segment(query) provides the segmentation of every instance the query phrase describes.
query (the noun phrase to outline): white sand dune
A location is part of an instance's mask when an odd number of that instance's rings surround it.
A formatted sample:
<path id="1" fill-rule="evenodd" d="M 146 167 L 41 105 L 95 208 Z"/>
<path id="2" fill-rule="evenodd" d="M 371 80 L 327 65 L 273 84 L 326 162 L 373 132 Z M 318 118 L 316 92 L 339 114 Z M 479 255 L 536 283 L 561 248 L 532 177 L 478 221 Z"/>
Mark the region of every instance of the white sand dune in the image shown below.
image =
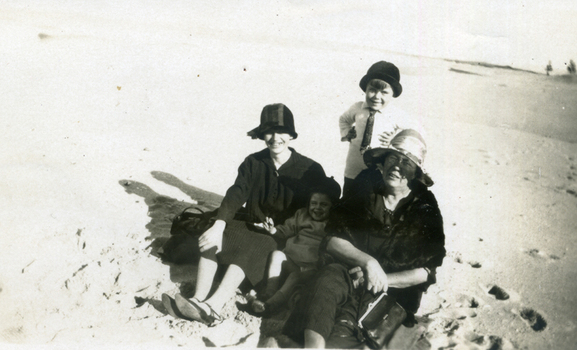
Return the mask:
<path id="1" fill-rule="evenodd" d="M 434 348 L 539 348 L 572 349 L 576 343 L 577 309 L 577 225 L 573 217 L 577 207 L 577 85 L 575 81 L 522 72 L 403 55 L 357 46 L 317 45 L 259 37 L 244 38 L 188 24 L 178 13 L 172 23 L 168 12 L 160 12 L 158 21 L 125 20 L 120 16 L 5 7 L 0 14 L 0 61 L 2 68 L 0 103 L 2 110 L 0 209 L 0 311 L 0 341 L 3 348 L 151 347 L 160 348 L 229 345 L 255 347 L 271 325 L 236 309 L 233 302 L 226 310 L 227 322 L 214 329 L 169 317 L 160 302 L 160 295 L 192 287 L 186 269 L 165 265 L 150 252 L 159 237 L 167 236 L 171 217 L 190 202 L 213 207 L 234 180 L 238 164 L 247 155 L 265 146 L 245 136 L 257 123 L 263 105 L 283 101 L 294 113 L 299 137 L 292 146 L 322 164 L 329 175 L 341 180 L 346 146 L 338 141 L 337 117 L 352 103 L 364 97 L 356 84 L 371 63 L 384 58 L 400 65 L 404 92 L 396 103 L 419 118 L 426 128 L 429 151 L 426 167 L 436 183 L 432 189 L 438 198 L 445 221 L 448 253 L 436 284 L 426 293 L 420 313 L 433 319 L 428 335 Z"/>

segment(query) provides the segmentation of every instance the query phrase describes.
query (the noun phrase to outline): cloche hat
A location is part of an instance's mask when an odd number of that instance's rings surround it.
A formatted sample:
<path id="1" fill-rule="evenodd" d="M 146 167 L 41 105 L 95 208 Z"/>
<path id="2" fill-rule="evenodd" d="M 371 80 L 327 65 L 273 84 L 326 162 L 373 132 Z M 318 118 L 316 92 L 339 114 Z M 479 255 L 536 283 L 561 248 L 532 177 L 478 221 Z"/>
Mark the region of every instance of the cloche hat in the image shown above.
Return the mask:
<path id="1" fill-rule="evenodd" d="M 392 63 L 384 61 L 380 61 L 375 63 L 368 69 L 367 73 L 360 81 L 359 85 L 362 90 L 366 91 L 367 84 L 373 79 L 379 79 L 384 81 L 390 84 L 393 90 L 393 97 L 398 97 L 402 92 L 402 87 L 400 83 L 400 73 L 398 68 Z"/>
<path id="2" fill-rule="evenodd" d="M 382 161 L 385 156 L 392 152 L 399 153 L 405 156 L 415 163 L 421 170 L 423 174 L 418 180 L 430 187 L 434 182 L 426 172 L 424 166 L 424 162 L 427 151 L 427 147 L 424 139 L 419 132 L 412 129 L 404 129 L 396 134 L 391 141 L 388 147 L 380 147 L 368 149 L 363 155 L 363 159 L 368 168 L 372 168 Z"/>
<path id="3" fill-rule="evenodd" d="M 264 107 L 261 113 L 260 125 L 246 134 L 253 139 L 264 139 L 264 134 L 270 131 L 284 132 L 287 133 L 296 139 L 298 135 L 295 130 L 293 114 L 285 105 L 281 103 L 271 104 Z"/>

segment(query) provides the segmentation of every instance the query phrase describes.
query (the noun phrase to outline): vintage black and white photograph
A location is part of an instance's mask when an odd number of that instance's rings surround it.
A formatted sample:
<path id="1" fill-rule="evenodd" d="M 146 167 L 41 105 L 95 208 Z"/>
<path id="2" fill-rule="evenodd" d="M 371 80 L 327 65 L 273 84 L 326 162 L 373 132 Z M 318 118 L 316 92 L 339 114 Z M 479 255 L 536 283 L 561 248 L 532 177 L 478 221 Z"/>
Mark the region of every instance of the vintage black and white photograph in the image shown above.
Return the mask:
<path id="1" fill-rule="evenodd" d="M 574 349 L 577 342 L 577 43 L 577 2 L 568 0 L 456 1 L 201 0 L 49 1 L 0 0 L 0 177 L 0 349 L 193 349 L 209 347 L 250 348 L 439 349 L 509 350 L 514 349 Z"/>

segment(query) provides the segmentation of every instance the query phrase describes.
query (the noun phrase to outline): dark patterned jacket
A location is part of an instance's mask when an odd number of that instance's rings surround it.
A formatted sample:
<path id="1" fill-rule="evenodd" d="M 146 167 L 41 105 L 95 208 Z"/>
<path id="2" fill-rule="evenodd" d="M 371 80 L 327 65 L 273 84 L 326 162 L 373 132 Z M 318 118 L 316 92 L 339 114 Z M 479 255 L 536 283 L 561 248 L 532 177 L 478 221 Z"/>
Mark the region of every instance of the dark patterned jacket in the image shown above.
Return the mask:
<path id="1" fill-rule="evenodd" d="M 416 312 L 419 306 L 422 293 L 431 284 L 436 282 L 436 268 L 441 266 L 445 253 L 444 243 L 443 220 L 434 195 L 421 182 L 414 182 L 410 195 L 400 201 L 392 215 L 386 213 L 383 200 L 384 186 L 381 173 L 374 169 L 365 169 L 356 180 L 356 187 L 351 190 L 352 195 L 348 198 L 344 198 L 341 206 L 335 210 L 326 227 L 327 235 L 321 244 L 321 256 L 324 263 L 329 263 L 335 261 L 326 251 L 326 246 L 331 237 L 337 237 L 350 241 L 355 247 L 377 259 L 386 273 L 396 272 L 418 268 L 425 268 L 429 273 L 428 281 L 419 285 L 397 290 L 390 288 L 389 295 L 396 295 L 399 303 L 412 313 Z"/>
<path id="2" fill-rule="evenodd" d="M 292 154 L 288 161 L 277 170 L 270 155 L 268 148 L 248 156 L 238 168 L 238 174 L 234 184 L 227 190 L 217 214 L 216 218 L 229 222 L 234 218 L 250 222 L 264 222 L 266 217 L 272 218 L 275 224 L 281 224 L 295 213 L 297 209 L 306 206 L 310 190 L 319 184 L 326 176 L 324 170 L 320 164 L 290 148 Z"/>

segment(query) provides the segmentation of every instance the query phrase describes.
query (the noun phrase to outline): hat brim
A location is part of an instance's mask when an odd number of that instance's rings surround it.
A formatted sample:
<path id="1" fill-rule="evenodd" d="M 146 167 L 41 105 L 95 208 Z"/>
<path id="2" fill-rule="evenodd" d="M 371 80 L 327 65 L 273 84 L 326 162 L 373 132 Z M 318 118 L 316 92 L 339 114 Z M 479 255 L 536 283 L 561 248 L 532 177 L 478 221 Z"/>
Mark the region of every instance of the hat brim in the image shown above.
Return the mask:
<path id="1" fill-rule="evenodd" d="M 395 153 L 401 155 L 407 155 L 392 148 L 376 148 L 367 150 L 363 155 L 363 159 L 365 164 L 368 168 L 376 168 L 377 164 L 389 153 Z M 432 179 L 422 166 L 419 166 L 415 161 L 411 159 L 412 162 L 421 170 L 422 176 L 416 179 L 428 187 L 432 186 L 435 183 Z"/>
<path id="2" fill-rule="evenodd" d="M 395 98 L 401 95 L 402 91 L 402 85 L 396 79 L 389 75 L 376 73 L 374 74 L 366 74 L 361 80 L 359 84 L 360 88 L 365 91 L 368 84 L 372 79 L 379 79 L 384 81 L 390 84 L 393 90 L 393 97 Z"/>
<path id="3" fill-rule="evenodd" d="M 403 154 L 391 148 L 373 148 L 367 150 L 363 155 L 363 160 L 365 164 L 368 168 L 373 168 L 377 166 L 377 165 L 387 154 L 392 153 Z"/>
<path id="4" fill-rule="evenodd" d="M 264 140 L 264 134 L 271 131 L 275 129 L 278 131 L 283 131 L 288 134 L 294 139 L 298 138 L 298 133 L 295 132 L 291 132 L 288 128 L 276 126 L 274 126 L 263 129 L 259 126 L 247 132 L 247 136 L 251 137 L 253 139 L 259 139 Z"/>

